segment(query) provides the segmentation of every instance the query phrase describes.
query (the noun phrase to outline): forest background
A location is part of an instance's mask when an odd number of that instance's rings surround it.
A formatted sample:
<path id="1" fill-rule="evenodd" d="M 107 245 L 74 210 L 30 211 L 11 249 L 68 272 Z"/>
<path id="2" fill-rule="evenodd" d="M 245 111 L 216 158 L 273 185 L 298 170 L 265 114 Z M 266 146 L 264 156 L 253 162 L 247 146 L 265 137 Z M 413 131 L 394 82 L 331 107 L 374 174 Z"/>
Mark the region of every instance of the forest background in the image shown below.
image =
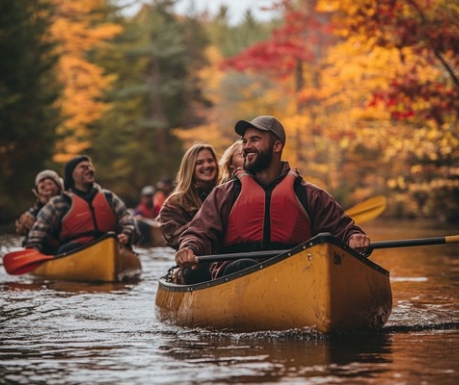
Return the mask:
<path id="1" fill-rule="evenodd" d="M 116 0 L 0 0 L 0 224 L 9 224 L 34 201 L 31 190 L 36 172 L 49 167 L 63 174 L 63 164 L 75 154 L 84 153 L 91 156 L 96 167 L 97 183 L 116 192 L 130 208 L 137 204 L 141 188 L 166 175 L 174 178 L 184 151 L 194 142 L 209 142 L 221 154 L 237 137 L 233 130 L 236 120 L 274 114 L 284 125 L 288 135 L 283 157 L 308 180 L 326 189 L 346 208 L 374 195 L 386 195 L 389 204 L 384 215 L 397 218 L 428 219 L 435 221 L 459 221 L 459 0 L 281 0 L 273 5 L 279 16 L 269 21 L 259 21 L 248 11 L 237 25 L 229 23 L 227 8 L 223 7 L 214 15 L 190 11 L 185 17 L 174 13 L 174 0 L 152 0 L 145 2 L 136 14 L 127 16 Z"/>

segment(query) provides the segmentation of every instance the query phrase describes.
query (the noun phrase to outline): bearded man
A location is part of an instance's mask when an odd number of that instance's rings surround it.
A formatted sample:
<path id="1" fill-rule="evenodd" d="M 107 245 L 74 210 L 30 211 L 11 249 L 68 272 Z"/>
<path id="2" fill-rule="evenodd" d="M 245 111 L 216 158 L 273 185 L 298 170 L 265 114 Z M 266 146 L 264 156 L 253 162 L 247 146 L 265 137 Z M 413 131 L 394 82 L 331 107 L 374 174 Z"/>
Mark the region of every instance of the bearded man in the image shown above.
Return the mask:
<path id="1" fill-rule="evenodd" d="M 35 249 L 43 251 L 43 247 L 47 240 L 52 239 L 57 241 L 59 247 L 54 254 L 59 254 L 79 247 L 109 232 L 115 232 L 120 243 L 126 245 L 131 245 L 137 241 L 139 233 L 135 219 L 124 203 L 115 193 L 103 188 L 95 182 L 95 169 L 90 158 L 85 155 L 78 155 L 65 164 L 65 191 L 53 198 L 41 209 L 31 230 L 25 248 Z"/>
<path id="2" fill-rule="evenodd" d="M 370 240 L 363 231 L 344 211 L 331 195 L 319 187 L 305 181 L 295 169 L 291 169 L 288 163 L 281 160 L 286 138 L 284 127 L 274 116 L 259 116 L 251 121 L 241 120 L 236 123 L 235 130 L 242 138 L 246 169 L 238 171 L 232 180 L 216 187 L 207 198 L 187 229 L 182 235 L 179 241 L 180 246 L 175 256 L 177 265 L 183 268 L 196 268 L 195 255 L 289 249 L 306 241 L 317 234 L 328 232 L 357 251 L 363 253 L 369 248 Z M 240 259 L 232 262 L 228 261 L 213 263 L 210 269 L 213 280 L 260 262 L 253 259 Z"/>

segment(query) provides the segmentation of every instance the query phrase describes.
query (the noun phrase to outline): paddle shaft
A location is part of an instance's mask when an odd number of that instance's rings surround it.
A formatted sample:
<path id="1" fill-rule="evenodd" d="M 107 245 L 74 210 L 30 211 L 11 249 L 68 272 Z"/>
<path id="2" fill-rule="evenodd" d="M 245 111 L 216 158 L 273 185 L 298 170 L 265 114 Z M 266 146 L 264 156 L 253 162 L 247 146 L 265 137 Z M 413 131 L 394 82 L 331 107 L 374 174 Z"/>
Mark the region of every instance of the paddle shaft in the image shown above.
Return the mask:
<path id="1" fill-rule="evenodd" d="M 375 242 L 371 243 L 370 247 L 371 249 L 390 248 L 402 247 L 417 246 L 433 245 L 451 243 L 459 243 L 459 235 L 454 235 L 452 236 L 441 237 L 425 238 L 413 239 L 401 240 L 387 241 Z"/>
<path id="2" fill-rule="evenodd" d="M 459 235 L 453 235 L 453 236 L 425 238 L 402 240 L 398 240 L 375 242 L 370 243 L 370 250 L 377 249 L 416 246 L 421 246 L 442 244 L 451 243 L 459 243 Z M 244 258 L 263 259 L 270 258 L 289 251 L 290 250 L 269 250 L 265 251 L 261 251 L 237 253 L 224 254 L 201 256 L 196 256 L 195 259 L 197 263 L 206 263 L 226 261 L 232 261 Z"/>

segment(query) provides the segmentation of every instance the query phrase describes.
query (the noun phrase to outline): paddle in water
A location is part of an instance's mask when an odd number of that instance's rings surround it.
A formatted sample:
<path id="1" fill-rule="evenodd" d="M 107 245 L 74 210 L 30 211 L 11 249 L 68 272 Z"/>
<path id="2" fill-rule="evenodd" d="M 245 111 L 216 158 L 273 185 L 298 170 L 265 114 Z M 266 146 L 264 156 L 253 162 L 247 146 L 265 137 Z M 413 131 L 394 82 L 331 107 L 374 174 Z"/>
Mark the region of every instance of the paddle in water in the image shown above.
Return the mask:
<path id="1" fill-rule="evenodd" d="M 12 275 L 16 275 L 25 274 L 33 270 L 40 265 L 45 262 L 55 257 L 51 255 L 47 255 L 43 254 L 36 250 L 32 249 L 26 249 L 7 253 L 3 258 L 3 264 L 7 273 Z"/>

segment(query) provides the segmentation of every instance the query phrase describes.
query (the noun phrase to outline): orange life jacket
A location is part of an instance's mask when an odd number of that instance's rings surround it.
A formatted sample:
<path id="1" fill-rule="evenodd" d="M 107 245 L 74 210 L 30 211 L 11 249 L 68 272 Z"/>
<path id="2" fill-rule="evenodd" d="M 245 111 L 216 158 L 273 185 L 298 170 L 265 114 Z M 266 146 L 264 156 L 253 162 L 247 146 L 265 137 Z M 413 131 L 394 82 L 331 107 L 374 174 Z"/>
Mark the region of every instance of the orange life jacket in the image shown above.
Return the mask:
<path id="1" fill-rule="evenodd" d="M 86 243 L 105 233 L 112 231 L 116 231 L 117 221 L 116 217 L 103 191 L 98 191 L 93 198 L 91 202 L 85 200 L 76 194 L 69 192 L 64 193 L 71 199 L 71 205 L 69 210 L 62 219 L 59 237 L 61 244 L 71 241 L 79 243 Z"/>
<path id="2" fill-rule="evenodd" d="M 236 173 L 241 183 L 241 192 L 237 198 L 230 212 L 223 243 L 223 249 L 235 251 L 246 251 L 258 249 L 278 249 L 284 246 L 293 247 L 311 238 L 312 232 L 309 216 L 294 191 L 294 182 L 299 175 L 296 170 L 292 170 L 271 190 L 265 190 L 248 174 L 243 170 Z M 234 248 L 235 244 L 242 247 Z M 244 247 L 243 245 L 251 245 L 251 247 Z"/>

